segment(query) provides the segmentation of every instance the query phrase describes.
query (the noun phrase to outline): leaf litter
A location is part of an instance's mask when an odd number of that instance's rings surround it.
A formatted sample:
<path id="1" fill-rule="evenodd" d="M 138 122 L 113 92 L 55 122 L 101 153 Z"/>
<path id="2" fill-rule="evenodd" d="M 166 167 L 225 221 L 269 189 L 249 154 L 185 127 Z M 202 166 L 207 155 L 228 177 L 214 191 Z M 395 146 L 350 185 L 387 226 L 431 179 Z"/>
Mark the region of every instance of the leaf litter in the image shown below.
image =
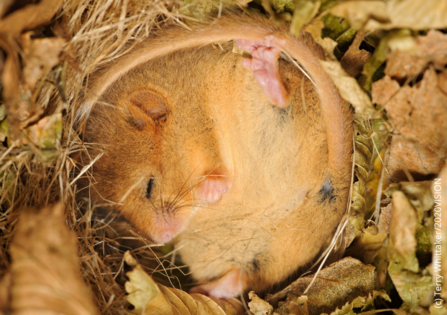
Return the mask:
<path id="1" fill-rule="evenodd" d="M 36 5 L 20 8 L 5 17 L 7 3 L 0 7 L 0 39 L 12 33 L 24 52 L 20 55 L 10 40 L 3 41 L 0 46 L 7 53 L 3 68 L 3 96 L 0 107 L 0 136 L 3 144 L 0 163 L 1 206 L 0 237 L 3 245 L 0 255 L 0 312 L 6 312 L 21 304 L 21 294 L 38 297 L 29 301 L 69 314 L 70 307 L 91 306 L 90 313 L 119 314 L 130 314 L 129 304 L 134 305 L 133 313 L 154 314 L 157 309 L 163 314 L 240 314 L 246 311 L 239 301 L 222 301 L 173 289 L 180 274 L 173 273 L 179 262 L 148 244 L 126 225 L 102 219 L 92 224 L 93 208 L 75 203 L 73 181 L 77 154 L 85 148 L 72 126 L 70 104 L 82 89 L 82 84 L 92 70 L 121 55 L 154 27 L 162 27 L 167 20 L 176 20 L 186 25 L 207 15 L 217 15 L 228 6 L 252 10 L 261 4 L 277 23 L 292 20 L 291 32 L 308 31 L 323 48 L 327 59 L 323 64 L 344 98 L 352 104 L 356 112 L 355 161 L 355 176 L 349 222 L 343 235 L 347 257 L 321 269 L 318 273 L 301 277 L 285 289 L 270 296 L 260 296 L 250 292 L 248 307 L 254 314 L 372 314 L 376 311 L 390 310 L 397 314 L 446 314 L 445 307 L 437 308 L 434 299 L 435 283 L 447 283 L 438 277 L 432 258 L 435 241 L 432 181 L 416 182 L 436 176 L 444 168 L 440 180 L 446 181 L 446 124 L 447 70 L 446 34 L 432 29 L 447 27 L 446 4 L 433 0 L 358 1 L 354 2 L 312 1 L 208 1 L 206 5 L 193 1 L 150 1 L 143 3 L 131 0 L 122 2 L 71 0 L 64 2 L 46 0 Z M 38 291 L 21 291 L 19 278 L 52 288 L 54 295 L 40 297 Z M 65 309 L 60 309 L 60 293 L 67 289 L 67 280 L 77 298 Z M 26 16 L 33 10 L 42 14 L 12 27 L 11 16 Z M 45 268 L 35 267 L 38 260 L 55 268 L 49 270 L 50 278 L 41 276 Z M 50 24 L 56 37 L 49 37 L 36 26 Z M 447 278 L 447 253 L 442 251 L 443 277 Z M 23 238 L 24 230 L 34 231 L 36 238 Z M 124 271 L 125 262 L 134 269 L 129 274 Z M 20 300 L 11 304 L 11 291 Z M 447 298 L 447 287 L 442 285 L 442 297 Z M 60 234 L 51 240 L 47 231 Z M 58 199 L 65 205 L 51 207 Z M 442 231 L 442 241 L 447 240 L 445 227 Z M 136 260 L 124 252 L 132 250 Z M 76 240 L 66 226 L 79 236 Z M 61 7 L 57 19 L 51 18 Z M 80 206 L 88 208 L 87 212 L 80 212 Z M 447 196 L 443 185 L 444 201 Z M 39 255 L 33 254 L 39 248 Z"/>

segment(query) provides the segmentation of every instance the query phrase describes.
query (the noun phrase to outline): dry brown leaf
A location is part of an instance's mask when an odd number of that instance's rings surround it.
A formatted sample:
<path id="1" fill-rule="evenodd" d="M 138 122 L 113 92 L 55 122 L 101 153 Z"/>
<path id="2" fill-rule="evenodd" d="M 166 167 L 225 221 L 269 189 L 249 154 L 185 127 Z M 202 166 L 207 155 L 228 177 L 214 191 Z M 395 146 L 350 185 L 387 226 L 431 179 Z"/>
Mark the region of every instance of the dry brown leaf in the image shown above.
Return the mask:
<path id="1" fill-rule="evenodd" d="M 8 116 L 10 137 L 12 141 L 18 141 L 21 136 L 19 123 L 27 113 L 23 113 L 24 109 L 28 107 L 28 103 L 23 101 L 25 95 L 22 88 L 20 70 L 20 63 L 16 47 L 19 38 L 22 31 L 32 29 L 38 26 L 49 22 L 62 5 L 63 0 L 43 0 L 36 4 L 29 4 L 22 8 L 13 12 L 0 21 L 0 47 L 6 52 L 7 58 L 6 58 L 2 75 L 3 91 L 3 97 L 5 101 Z"/>
<path id="2" fill-rule="evenodd" d="M 372 1 L 350 1 L 342 2 L 330 10 L 330 13 L 347 19 L 351 26 L 357 29 L 363 28 L 367 30 L 381 29 L 406 28 L 417 30 L 432 28 L 447 28 L 447 2 L 436 0 L 392 0 L 388 1 L 374 0 Z"/>
<path id="3" fill-rule="evenodd" d="M 386 75 L 385 77 L 377 81 L 372 83 L 372 102 L 376 104 L 384 105 L 396 94 L 400 87 L 398 81 L 392 80 L 390 76 Z"/>
<path id="4" fill-rule="evenodd" d="M 418 36 L 416 44 L 416 51 L 411 51 L 393 50 L 388 57 L 385 73 L 394 78 L 400 79 L 416 77 L 423 72 L 429 63 L 432 63 L 436 68 L 441 69 L 447 64 L 447 36 L 436 30 L 430 30 L 427 34 L 427 36 Z"/>
<path id="5" fill-rule="evenodd" d="M 267 302 L 261 299 L 256 295 L 254 291 L 250 291 L 248 295 L 251 301 L 248 303 L 248 307 L 249 307 L 251 312 L 255 315 L 268 315 L 272 314 L 273 310 L 273 307 Z"/>
<path id="6" fill-rule="evenodd" d="M 187 304 L 182 302 L 178 295 L 177 295 L 168 288 L 167 288 L 163 286 L 159 286 L 159 288 L 161 292 L 167 299 L 169 301 L 172 308 L 176 308 L 177 312 L 182 315 L 188 315 L 192 314 L 188 309 Z"/>
<path id="7" fill-rule="evenodd" d="M 59 55 L 65 43 L 65 40 L 61 38 L 53 38 L 31 39 L 32 32 L 29 32 L 22 35 L 22 44 L 24 55 L 24 64 L 23 75 L 24 73 L 25 87 L 32 92 L 38 80 L 53 67 L 59 63 Z"/>
<path id="8" fill-rule="evenodd" d="M 374 289 L 374 266 L 366 265 L 351 257 L 347 257 L 321 270 L 317 276 L 316 280 L 310 289 L 306 294 L 308 298 L 307 303 L 308 310 L 310 315 L 325 313 L 329 314 L 337 308 L 343 307 L 347 302 L 352 301 L 360 296 L 368 296 Z M 300 278 L 291 285 L 288 289 L 286 301 L 275 311 L 281 314 L 288 314 L 289 310 L 286 310 L 290 303 L 298 303 L 298 298 L 302 296 L 304 292 L 314 277 L 314 275 L 304 277 Z M 266 301 L 275 303 L 278 295 L 274 295 Z"/>
<path id="9" fill-rule="evenodd" d="M 368 95 L 363 91 L 356 80 L 345 72 L 339 62 L 335 61 L 320 61 L 323 68 L 330 77 L 339 90 L 342 97 L 354 106 L 356 113 L 362 115 L 367 118 L 371 117 L 375 110 Z"/>
<path id="10" fill-rule="evenodd" d="M 308 298 L 307 296 L 303 295 L 298 298 L 296 302 L 292 301 L 287 307 L 287 309 L 289 309 L 291 314 L 302 315 L 309 315 L 309 312 L 307 304 Z"/>
<path id="11" fill-rule="evenodd" d="M 348 75 L 353 76 L 351 77 L 356 77 L 361 74 L 363 69 L 363 65 L 368 61 L 371 55 L 368 51 L 359 49 L 360 45 L 362 42 L 366 33 L 366 32 L 362 31 L 358 31 L 356 35 L 353 42 L 347 51 L 341 59 L 340 62 L 341 65 Z"/>
<path id="12" fill-rule="evenodd" d="M 424 180 L 432 176 L 429 174 L 436 174 L 445 164 L 445 158 L 441 155 L 442 151 L 435 151 L 429 146 L 424 146 L 419 143 L 411 141 L 403 137 L 394 135 L 391 144 L 390 156 L 387 165 L 390 175 L 386 177 L 388 182 L 396 182 L 412 180 Z M 411 174 L 412 178 L 407 177 L 409 172 Z"/>
<path id="13" fill-rule="evenodd" d="M 39 210 L 33 209 L 22 209 L 18 225 L 10 249 L 12 263 L 10 271 L 12 282 L 10 294 L 11 298 L 9 308 L 12 313 L 20 312 L 20 314 L 46 314 L 50 313 L 79 315 L 84 314 L 98 314 L 92 299 L 92 294 L 83 281 L 79 269 L 79 260 L 77 255 L 76 238 L 73 232 L 68 230 L 64 222 L 65 218 L 64 209 L 61 204 L 50 207 L 43 208 Z"/>
<path id="14" fill-rule="evenodd" d="M 150 311 L 153 315 L 160 314 L 160 315 L 167 314 L 176 314 L 175 309 L 171 305 L 167 299 L 162 293 L 159 287 L 147 273 L 143 269 L 130 254 L 129 252 L 125 252 L 124 261 L 134 269 L 132 271 L 127 273 L 126 276 L 130 279 L 125 284 L 125 289 L 128 294 L 127 299 L 134 307 L 134 313 L 139 314 L 149 314 Z"/>
<path id="15" fill-rule="evenodd" d="M 177 296 L 184 304 L 188 310 L 191 315 L 199 314 L 197 304 L 193 298 L 187 293 L 181 290 L 166 287 L 169 290 Z"/>
<path id="16" fill-rule="evenodd" d="M 390 236 L 396 251 L 398 253 L 403 257 L 414 256 L 416 252 L 416 239 L 415 237 L 417 225 L 417 218 L 416 211 L 411 204 L 403 192 L 397 191 L 392 194 L 393 213 L 392 214 L 392 223 L 390 229 Z"/>
<path id="17" fill-rule="evenodd" d="M 407 77 L 415 77 L 424 70 L 428 63 L 426 59 L 416 54 L 412 54 L 398 50 L 390 52 L 385 70 L 386 74 L 394 78 L 403 79 Z"/>
<path id="18" fill-rule="evenodd" d="M 447 97 L 439 90 L 436 72 L 432 69 L 428 69 L 419 85 L 414 87 L 404 86 L 384 105 L 395 127 L 395 135 L 392 142 L 389 161 L 387 167 L 390 173 L 390 181 L 407 180 L 405 173 L 407 169 L 417 179 L 423 179 L 423 175 L 439 173 L 443 166 L 447 155 L 447 112 L 445 108 Z"/>
<path id="19" fill-rule="evenodd" d="M 429 30 L 426 36 L 421 36 L 417 38 L 417 45 L 420 50 L 422 55 L 424 56 L 438 68 L 443 67 L 447 64 L 447 35 L 442 33 L 437 30 Z"/>
<path id="20" fill-rule="evenodd" d="M 241 301 L 235 298 L 231 299 L 221 299 L 213 297 L 210 297 L 217 305 L 221 307 L 225 314 L 230 315 L 235 315 L 242 314 L 245 312 L 245 308 Z"/>
<path id="21" fill-rule="evenodd" d="M 189 294 L 180 290 L 172 288 L 168 288 L 156 283 L 143 269 L 136 261 L 128 251 L 124 256 L 125 261 L 133 270 L 127 273 L 129 280 L 125 285 L 126 291 L 128 294 L 127 299 L 134 307 L 133 313 L 137 314 L 158 315 L 178 315 L 203 315 L 237 315 L 244 314 L 245 310 L 242 304 L 237 299 L 222 300 L 205 296 L 201 294 Z"/>
<path id="22" fill-rule="evenodd" d="M 225 313 L 222 308 L 209 297 L 201 294 L 195 293 L 189 295 L 195 300 L 198 305 L 199 310 L 198 314 L 215 315 L 225 315 Z"/>
<path id="23" fill-rule="evenodd" d="M 379 218 L 378 228 L 378 232 L 381 233 L 389 233 L 390 226 L 392 217 L 393 209 L 392 202 L 385 207 L 382 207 L 381 210 Z"/>

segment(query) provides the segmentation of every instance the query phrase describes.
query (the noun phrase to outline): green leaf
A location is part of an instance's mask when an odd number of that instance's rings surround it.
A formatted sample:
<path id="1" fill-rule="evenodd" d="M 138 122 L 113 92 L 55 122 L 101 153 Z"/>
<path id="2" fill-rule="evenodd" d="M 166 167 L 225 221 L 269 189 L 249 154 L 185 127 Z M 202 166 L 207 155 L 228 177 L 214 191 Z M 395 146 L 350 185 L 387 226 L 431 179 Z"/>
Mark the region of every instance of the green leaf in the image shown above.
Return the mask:
<path id="1" fill-rule="evenodd" d="M 290 29 L 291 33 L 297 36 L 299 35 L 303 26 L 312 20 L 318 12 L 320 5 L 320 1 L 306 0 L 295 0 L 295 9 L 293 15 L 292 23 Z"/>

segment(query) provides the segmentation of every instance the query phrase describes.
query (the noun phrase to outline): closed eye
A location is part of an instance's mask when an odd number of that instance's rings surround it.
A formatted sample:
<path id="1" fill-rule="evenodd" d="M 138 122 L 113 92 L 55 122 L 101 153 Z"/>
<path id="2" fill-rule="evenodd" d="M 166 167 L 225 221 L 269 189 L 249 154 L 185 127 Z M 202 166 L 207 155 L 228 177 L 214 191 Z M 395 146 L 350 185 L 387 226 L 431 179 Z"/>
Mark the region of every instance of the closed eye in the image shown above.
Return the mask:
<path id="1" fill-rule="evenodd" d="M 149 181 L 148 185 L 147 186 L 146 196 L 149 200 L 151 198 L 151 194 L 154 183 L 154 179 L 152 177 Z"/>

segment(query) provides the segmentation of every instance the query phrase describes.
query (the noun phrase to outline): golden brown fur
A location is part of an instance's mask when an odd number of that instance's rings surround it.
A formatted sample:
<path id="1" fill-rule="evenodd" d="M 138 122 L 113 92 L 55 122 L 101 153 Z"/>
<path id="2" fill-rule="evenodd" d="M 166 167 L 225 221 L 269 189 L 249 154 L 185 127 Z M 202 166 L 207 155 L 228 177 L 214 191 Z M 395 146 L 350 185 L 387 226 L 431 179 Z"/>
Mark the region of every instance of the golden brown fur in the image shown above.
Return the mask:
<path id="1" fill-rule="evenodd" d="M 263 19 L 244 17 L 222 18 L 211 26 L 199 27 L 191 32 L 175 27 L 162 31 L 107 68 L 92 76 L 88 94 L 79 109 L 79 117 L 88 117 L 85 137 L 87 142 L 101 144 L 103 148 L 90 151 L 91 159 L 102 150 L 105 154 L 93 167 L 93 175 L 97 182 L 90 190 L 93 199 L 100 202 L 111 201 L 114 207 L 141 231 L 154 239 L 167 240 L 181 232 L 175 239 L 176 245 L 197 280 L 214 280 L 217 284 L 229 274 L 236 276 L 238 283 L 231 282 L 234 288 L 222 293 L 204 288 L 208 293 L 225 297 L 246 289 L 262 290 L 284 279 L 298 268 L 311 262 L 331 237 L 345 209 L 349 190 L 352 140 L 351 118 L 347 104 L 343 102 L 318 61 L 319 51 L 307 36 L 297 39 Z M 239 38 L 260 41 L 271 34 L 286 41 L 285 50 L 303 66 L 316 84 L 318 89 L 292 64 L 283 60 L 279 62 L 281 79 L 290 95 L 289 106 L 282 110 L 270 103 L 255 80 L 252 72 L 241 66 L 242 56 L 231 53 L 231 45 L 223 44 L 224 50 L 205 45 Z M 209 178 L 218 182 L 217 189 L 221 193 L 215 202 L 205 202 L 196 196 Z M 148 91 L 157 95 L 158 103 L 136 108 L 130 100 L 135 91 Z M 166 112 L 161 118 L 141 119 L 141 113 L 151 113 L 160 106 Z M 151 178 L 153 187 L 149 199 L 146 195 Z M 92 160 L 84 154 L 82 163 L 87 164 Z"/>

